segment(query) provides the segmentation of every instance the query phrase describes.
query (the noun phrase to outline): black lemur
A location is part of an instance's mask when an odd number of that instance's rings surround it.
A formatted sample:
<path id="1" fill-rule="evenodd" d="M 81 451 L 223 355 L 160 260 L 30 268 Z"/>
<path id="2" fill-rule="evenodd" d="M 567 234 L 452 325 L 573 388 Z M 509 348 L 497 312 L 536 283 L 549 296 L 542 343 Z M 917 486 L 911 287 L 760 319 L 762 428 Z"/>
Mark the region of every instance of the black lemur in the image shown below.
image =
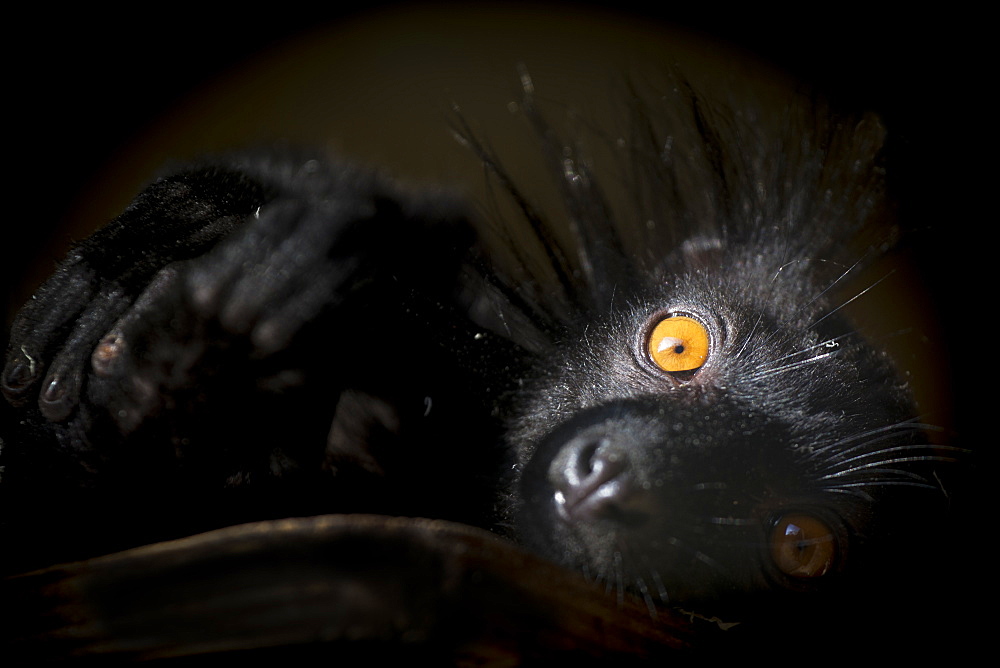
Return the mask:
<path id="1" fill-rule="evenodd" d="M 521 107 L 538 136 L 564 207 L 544 211 L 496 153 L 457 116 L 456 134 L 483 158 L 498 200 L 477 210 L 442 192 L 412 192 L 368 171 L 313 154 L 281 150 L 241 154 L 174 169 L 151 184 L 118 218 L 76 246 L 13 321 L 3 375 L 3 526 L 7 572 L 78 558 L 242 521 L 302 514 L 365 512 L 437 517 L 497 528 L 542 555 L 655 606 L 674 605 L 737 617 L 750 605 L 848 588 L 884 573 L 915 525 L 947 502 L 939 474 L 958 454 L 932 443 L 891 360 L 846 319 L 847 306 L 879 290 L 879 278 L 859 286 L 854 279 L 890 239 L 881 162 L 883 129 L 874 118 L 843 120 L 810 103 L 771 107 L 703 98 L 677 80 L 652 96 L 630 90 L 624 130 L 586 130 L 569 138 L 542 119 L 528 85 Z"/>

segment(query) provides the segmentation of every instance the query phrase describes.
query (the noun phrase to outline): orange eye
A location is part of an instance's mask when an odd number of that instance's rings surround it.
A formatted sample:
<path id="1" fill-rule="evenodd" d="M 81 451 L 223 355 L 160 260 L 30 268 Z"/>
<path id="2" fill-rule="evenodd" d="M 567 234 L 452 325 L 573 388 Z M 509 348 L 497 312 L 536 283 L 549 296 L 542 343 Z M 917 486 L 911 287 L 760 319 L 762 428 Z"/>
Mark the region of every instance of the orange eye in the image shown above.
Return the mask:
<path id="1" fill-rule="evenodd" d="M 708 331 L 699 321 L 686 316 L 671 316 L 660 321 L 653 330 L 648 341 L 648 352 L 655 364 L 665 371 L 670 372 L 694 371 L 704 364 L 708 356 L 710 340 Z"/>
<path id="2" fill-rule="evenodd" d="M 812 516 L 801 514 L 794 514 L 783 517 L 773 528 L 771 538 L 771 554 L 775 565 L 786 575 L 798 578 L 810 578 L 822 576 L 833 567 L 836 556 L 836 544 L 834 534 L 826 524 Z"/>

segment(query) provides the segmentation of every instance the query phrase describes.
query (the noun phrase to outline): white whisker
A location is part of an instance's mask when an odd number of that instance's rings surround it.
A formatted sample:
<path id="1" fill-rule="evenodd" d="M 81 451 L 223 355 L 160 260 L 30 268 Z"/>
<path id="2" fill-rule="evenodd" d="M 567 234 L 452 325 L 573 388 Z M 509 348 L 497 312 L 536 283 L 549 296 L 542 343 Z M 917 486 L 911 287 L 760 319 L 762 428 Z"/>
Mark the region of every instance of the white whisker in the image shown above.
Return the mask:
<path id="1" fill-rule="evenodd" d="M 786 373 L 791 370 L 797 369 L 817 362 L 830 357 L 836 353 L 827 353 L 804 360 L 759 372 L 750 376 L 749 380 L 757 380 L 781 373 Z"/>
<path id="2" fill-rule="evenodd" d="M 811 324 L 810 327 L 815 327 L 827 318 L 836 313 L 851 303 L 867 293 L 885 280 L 894 273 L 894 270 L 889 272 L 879 279 L 855 295 L 827 313 Z"/>
<path id="3" fill-rule="evenodd" d="M 925 489 L 937 489 L 937 487 L 931 484 L 912 481 L 890 479 L 888 480 L 876 480 L 867 482 L 845 483 L 835 486 L 824 488 L 826 491 L 835 492 L 850 492 L 848 488 L 857 487 L 871 487 L 896 486 L 915 487 Z M 870 501 L 874 499 L 866 494 L 865 498 Z"/>
<path id="4" fill-rule="evenodd" d="M 922 476 L 909 471 L 897 469 L 883 469 L 878 467 L 894 464 L 905 463 L 910 463 L 918 461 L 928 461 L 923 458 L 897 458 L 897 459 L 875 462 L 854 467 L 820 477 L 819 480 L 826 480 L 843 477 L 863 472 L 870 473 L 891 473 L 903 477 L 909 477 L 922 479 Z M 935 457 L 934 461 L 951 461 L 947 459 L 940 460 Z"/>
<path id="5" fill-rule="evenodd" d="M 913 445 L 901 445 L 868 452 L 848 458 L 839 460 L 829 466 L 829 469 L 861 461 L 879 457 L 889 454 L 917 450 L 933 451 L 941 449 L 956 450 L 962 450 L 958 448 L 949 448 L 945 446 L 937 447 L 925 444 L 915 444 Z M 956 458 L 942 455 L 924 455 L 926 456 L 892 460 L 884 460 L 873 462 L 879 464 L 894 461 L 956 461 Z M 869 445 L 875 441 L 853 448 L 855 449 Z M 879 440 L 890 437 L 886 436 Z"/>

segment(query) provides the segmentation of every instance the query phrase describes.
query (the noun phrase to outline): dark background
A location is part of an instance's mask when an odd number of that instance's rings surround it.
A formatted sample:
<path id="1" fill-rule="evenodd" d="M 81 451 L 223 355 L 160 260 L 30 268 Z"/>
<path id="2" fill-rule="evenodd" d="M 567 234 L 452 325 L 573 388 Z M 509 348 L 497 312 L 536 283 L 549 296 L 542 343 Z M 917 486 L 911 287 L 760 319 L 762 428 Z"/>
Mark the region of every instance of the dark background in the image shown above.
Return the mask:
<path id="1" fill-rule="evenodd" d="M 146 126 L 202 83 L 254 55 L 314 27 L 404 3 L 372 2 L 355 9 L 297 9 L 294 2 L 236 14 L 182 2 L 139 6 L 128 11 L 71 8 L 57 11 L 27 9 L 8 20 L 6 121 L 14 152 L 7 157 L 15 182 L 10 194 L 33 235 L 64 217 L 79 189 L 122 147 L 135 139 Z M 734 8 L 726 4 L 700 3 L 696 9 L 679 3 L 661 3 L 657 9 L 626 0 L 622 2 L 552 3 L 570 13 L 586 8 L 614 8 L 717 37 L 753 52 L 841 102 L 880 113 L 909 154 L 903 165 L 957 152 L 973 141 L 969 124 L 985 81 L 978 81 L 976 16 L 956 16 L 951 13 L 899 13 L 864 5 L 840 4 L 791 12 L 759 7 Z M 5 265 L 14 272 L 33 255 L 34 242 L 28 239 Z M 969 165 L 936 164 L 927 176 L 944 176 Z"/>

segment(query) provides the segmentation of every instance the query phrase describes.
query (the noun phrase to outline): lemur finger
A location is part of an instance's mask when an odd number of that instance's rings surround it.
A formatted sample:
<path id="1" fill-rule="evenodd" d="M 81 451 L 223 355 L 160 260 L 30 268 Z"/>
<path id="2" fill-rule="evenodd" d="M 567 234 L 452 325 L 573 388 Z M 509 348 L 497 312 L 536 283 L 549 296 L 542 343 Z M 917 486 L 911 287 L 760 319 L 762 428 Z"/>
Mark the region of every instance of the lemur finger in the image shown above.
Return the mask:
<path id="1" fill-rule="evenodd" d="M 182 286 L 183 262 L 162 269 L 123 316 L 107 331 L 93 349 L 90 358 L 91 376 L 89 397 L 94 403 L 104 407 L 125 436 L 163 406 L 169 392 L 179 386 L 195 382 L 195 369 L 204 352 L 205 344 L 200 321 L 185 307 Z"/>
<path id="2" fill-rule="evenodd" d="M 29 398 L 29 393 L 46 373 L 59 336 L 90 300 L 94 290 L 94 273 L 89 270 L 79 254 L 73 254 L 41 287 L 17 315 L 12 326 L 9 346 L 2 378 L 2 392 L 13 405 L 21 405 Z"/>
<path id="3" fill-rule="evenodd" d="M 286 347 L 303 325 L 311 321 L 325 308 L 333 308 L 344 297 L 339 289 L 357 269 L 359 263 L 345 260 L 339 263 L 326 263 L 313 273 L 313 279 L 306 285 L 302 285 L 288 295 L 287 299 L 271 303 L 260 315 L 250 333 L 251 342 L 258 353 L 264 355 L 272 354 Z"/>
<path id="4" fill-rule="evenodd" d="M 230 291 L 249 276 L 259 275 L 269 280 L 273 277 L 274 265 L 269 260 L 275 248 L 291 237 L 298 222 L 297 205 L 290 202 L 276 203 L 257 209 L 247 225 L 189 267 L 187 282 L 193 307 L 204 317 L 216 317 L 228 302 Z M 234 331 L 239 330 L 234 319 Z"/>
<path id="5" fill-rule="evenodd" d="M 97 342 L 115 320 L 127 309 L 132 300 L 120 288 L 110 286 L 96 296 L 77 318 L 70 331 L 55 354 L 41 385 L 38 402 L 41 414 L 50 421 L 57 422 L 68 418 L 79 402 L 85 368 Z"/>
<path id="6" fill-rule="evenodd" d="M 132 330 L 140 323 L 148 319 L 150 314 L 164 295 L 174 288 L 178 281 L 178 268 L 174 265 L 170 265 L 159 272 L 129 308 L 102 337 L 91 353 L 91 367 L 96 376 L 108 378 L 121 373 L 124 358 L 134 341 Z"/>
<path id="7" fill-rule="evenodd" d="M 188 277 L 192 301 L 203 317 L 216 317 L 223 329 L 235 334 L 248 334 L 264 355 L 274 352 L 290 339 L 291 335 L 326 305 L 331 305 L 338 299 L 340 286 L 349 280 L 360 264 L 358 257 L 369 254 L 370 240 L 350 244 L 347 251 L 341 249 L 343 237 L 352 226 L 364 224 L 374 209 L 354 200 L 335 200 L 309 203 L 285 201 L 273 202 L 260 210 L 257 219 L 193 266 Z"/>

